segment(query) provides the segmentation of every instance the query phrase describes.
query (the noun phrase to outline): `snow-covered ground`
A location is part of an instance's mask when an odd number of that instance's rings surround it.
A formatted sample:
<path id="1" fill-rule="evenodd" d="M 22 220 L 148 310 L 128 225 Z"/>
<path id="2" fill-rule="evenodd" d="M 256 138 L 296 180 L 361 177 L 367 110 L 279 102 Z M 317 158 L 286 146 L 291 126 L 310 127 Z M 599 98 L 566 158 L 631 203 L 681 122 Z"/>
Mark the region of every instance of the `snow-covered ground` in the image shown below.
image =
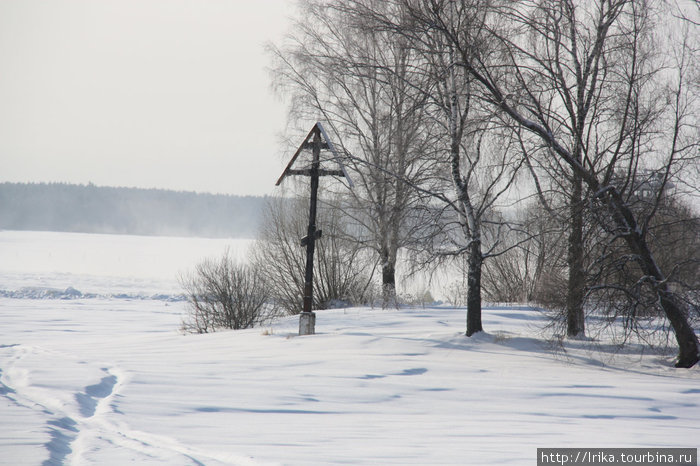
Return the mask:
<path id="1" fill-rule="evenodd" d="M 492 306 L 484 310 L 485 333 L 472 338 L 463 337 L 465 310 L 444 307 L 392 310 L 359 308 L 318 312 L 316 336 L 297 337 L 297 318 L 285 318 L 268 327 L 203 335 L 183 335 L 178 331 L 185 303 L 167 298 L 176 292 L 176 272 L 227 246 L 211 240 L 117 237 L 42 233 L 0 232 L 0 337 L 0 465 L 94 464 L 99 465 L 146 464 L 185 465 L 256 464 L 535 464 L 537 447 L 697 447 L 700 431 L 700 369 L 675 370 L 668 355 L 616 353 L 603 342 L 568 342 L 562 347 L 549 343 L 539 330 L 544 316 L 532 308 Z M 58 289 L 74 287 L 80 294 L 55 294 L 9 293 L 24 287 Z"/>

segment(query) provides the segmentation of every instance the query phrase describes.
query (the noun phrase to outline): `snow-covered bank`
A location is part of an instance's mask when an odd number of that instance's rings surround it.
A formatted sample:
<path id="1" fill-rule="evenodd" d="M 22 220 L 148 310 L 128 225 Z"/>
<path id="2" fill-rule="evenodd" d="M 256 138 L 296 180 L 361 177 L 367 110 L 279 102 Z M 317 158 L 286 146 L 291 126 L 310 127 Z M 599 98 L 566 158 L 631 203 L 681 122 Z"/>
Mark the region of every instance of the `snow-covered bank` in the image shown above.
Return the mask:
<path id="1" fill-rule="evenodd" d="M 3 420 L 0 442 L 1 464 L 170 464 L 534 464 L 536 447 L 695 447 L 700 433 L 700 371 L 673 369 L 663 356 L 618 356 L 604 364 L 582 344 L 568 346 L 565 356 L 552 352 L 536 330 L 542 315 L 536 310 L 496 308 L 485 311 L 485 326 L 491 332 L 468 339 L 462 335 L 465 311 L 445 308 L 393 310 L 354 309 L 319 312 L 316 336 L 295 337 L 297 318 L 287 318 L 267 328 L 202 335 L 182 335 L 177 332 L 183 303 L 108 299 L 74 300 L 20 300 L 0 298 L 0 414 Z"/>

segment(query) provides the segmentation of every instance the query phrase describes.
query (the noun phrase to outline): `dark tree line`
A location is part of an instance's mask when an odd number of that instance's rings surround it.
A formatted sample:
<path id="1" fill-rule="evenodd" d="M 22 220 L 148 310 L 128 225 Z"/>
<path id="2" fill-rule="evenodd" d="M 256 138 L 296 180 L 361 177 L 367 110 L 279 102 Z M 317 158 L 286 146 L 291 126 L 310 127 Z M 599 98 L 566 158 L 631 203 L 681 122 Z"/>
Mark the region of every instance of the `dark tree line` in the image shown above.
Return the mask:
<path id="1" fill-rule="evenodd" d="M 116 187 L 100 187 L 93 185 L 76 185 L 60 183 L 1 183 L 0 188 L 0 229 L 150 235 L 253 238 L 256 234 L 266 199 L 262 197 L 219 195 L 151 189 L 143 189 Z"/>

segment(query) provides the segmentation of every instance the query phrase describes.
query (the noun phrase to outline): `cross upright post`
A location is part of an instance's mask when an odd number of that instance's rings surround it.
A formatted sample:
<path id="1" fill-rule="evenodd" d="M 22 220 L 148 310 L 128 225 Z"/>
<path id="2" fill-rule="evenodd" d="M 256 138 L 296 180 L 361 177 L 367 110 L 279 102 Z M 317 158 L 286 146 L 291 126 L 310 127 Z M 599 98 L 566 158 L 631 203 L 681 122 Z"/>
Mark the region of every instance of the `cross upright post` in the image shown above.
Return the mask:
<path id="1" fill-rule="evenodd" d="M 287 175 L 302 175 L 311 177 L 310 196 L 309 219 L 307 236 L 301 239 L 301 245 L 306 247 L 306 259 L 303 296 L 303 311 L 300 315 L 299 335 L 309 335 L 315 333 L 315 324 L 316 316 L 313 310 L 313 271 L 315 247 L 316 240 L 320 238 L 322 232 L 316 226 L 317 201 L 320 176 L 332 176 L 345 178 L 351 188 L 352 183 L 328 137 L 320 123 L 316 123 L 294 155 L 276 184 L 278 186 Z M 339 168 L 336 170 L 322 169 L 320 165 L 320 156 L 322 148 L 332 151 Z M 312 157 L 311 164 L 308 169 L 292 169 L 294 164 L 301 151 L 308 148 L 312 149 Z"/>
<path id="2" fill-rule="evenodd" d="M 311 180 L 310 193 L 309 223 L 307 232 L 306 243 L 306 252 L 305 281 L 303 303 L 303 312 L 300 318 L 300 335 L 315 334 L 315 315 L 312 311 L 313 301 L 313 265 L 317 232 L 316 225 L 316 218 L 320 161 L 321 139 L 320 131 L 315 127 L 312 145 L 312 162 L 310 170 L 310 176 Z"/>

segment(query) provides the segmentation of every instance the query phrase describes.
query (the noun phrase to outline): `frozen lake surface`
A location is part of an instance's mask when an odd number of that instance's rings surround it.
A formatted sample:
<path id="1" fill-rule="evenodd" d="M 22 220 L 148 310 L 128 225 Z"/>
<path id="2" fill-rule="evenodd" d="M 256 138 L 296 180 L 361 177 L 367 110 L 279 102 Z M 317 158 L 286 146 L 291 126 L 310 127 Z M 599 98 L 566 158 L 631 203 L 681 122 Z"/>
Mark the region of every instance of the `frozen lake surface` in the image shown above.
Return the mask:
<path id="1" fill-rule="evenodd" d="M 182 335 L 179 330 L 185 303 L 151 297 L 154 292 L 178 292 L 176 273 L 228 247 L 246 248 L 242 243 L 213 240 L 15 232 L 0 232 L 0 289 L 12 291 L 28 287 L 71 287 L 98 296 L 69 299 L 32 298 L 30 293 L 0 298 L 0 465 L 100 465 L 147 464 L 181 465 L 346 464 L 535 464 L 537 447 L 697 447 L 700 436 L 700 368 L 674 370 L 670 356 L 647 352 L 640 357 L 638 347 L 617 353 L 607 342 L 570 341 L 558 346 L 547 341 L 542 332 L 543 314 L 533 308 L 492 306 L 484 310 L 485 333 L 469 338 L 463 337 L 465 310 L 444 307 L 389 310 L 358 308 L 318 312 L 316 336 L 296 337 L 298 319 L 290 316 L 264 328 L 199 335 Z"/>
<path id="2" fill-rule="evenodd" d="M 219 239 L 141 236 L 19 231 L 0 231 L 0 290 L 17 290 L 30 287 L 42 287 L 62 290 L 71 287 L 83 293 L 134 294 L 140 293 L 145 295 L 181 293 L 177 280 L 178 274 L 190 270 L 199 262 L 208 257 L 220 257 L 227 248 L 235 255 L 243 259 L 252 239 Z"/>

